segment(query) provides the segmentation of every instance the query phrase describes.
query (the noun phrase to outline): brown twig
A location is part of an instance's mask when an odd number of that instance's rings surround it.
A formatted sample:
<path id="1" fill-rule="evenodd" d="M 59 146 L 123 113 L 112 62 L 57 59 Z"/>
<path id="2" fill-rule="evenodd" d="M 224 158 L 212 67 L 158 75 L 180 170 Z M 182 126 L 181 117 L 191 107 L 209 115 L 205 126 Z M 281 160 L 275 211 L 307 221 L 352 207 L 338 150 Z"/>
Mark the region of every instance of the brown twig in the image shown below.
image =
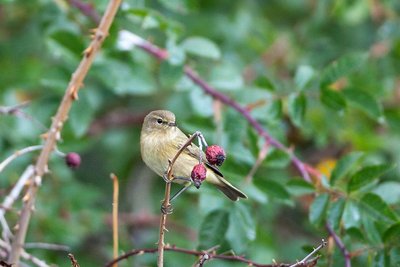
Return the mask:
<path id="1" fill-rule="evenodd" d="M 258 154 L 258 156 L 255 163 L 247 175 L 246 175 L 245 180 L 248 184 L 249 183 L 252 181 L 253 177 L 262 163 L 265 159 L 267 155 L 269 146 L 268 143 L 265 143 L 262 147 Z"/>
<path id="2" fill-rule="evenodd" d="M 13 240 L 11 252 L 8 261 L 18 266 L 22 248 L 24 244 L 27 231 L 36 196 L 42 177 L 48 170 L 48 160 L 51 152 L 54 150 L 56 143 L 60 138 L 60 133 L 67 118 L 68 114 L 73 102 L 78 98 L 78 90 L 82 87 L 84 79 L 90 68 L 95 56 L 107 35 L 116 13 L 122 0 L 110 0 L 110 1 L 97 29 L 91 43 L 85 51 L 81 62 L 72 76 L 63 98 L 56 114 L 54 117 L 50 130 L 47 132 L 44 146 L 36 163 L 35 168 L 35 174 L 31 177 L 31 181 L 24 203 L 18 223 L 18 229 Z"/>
<path id="3" fill-rule="evenodd" d="M 242 262 L 248 264 L 248 266 L 259 267 L 288 267 L 291 265 L 289 264 L 282 263 L 280 264 L 275 263 L 271 264 L 261 264 L 245 258 L 241 256 L 233 255 L 219 254 L 211 253 L 207 253 L 209 260 L 214 259 L 218 259 L 227 261 L 238 262 Z M 152 248 L 148 249 L 136 249 L 119 256 L 118 258 L 111 261 L 103 267 L 111 267 L 115 263 L 123 260 L 135 255 L 139 255 L 155 253 L 157 252 L 157 248 Z M 166 251 L 171 251 L 185 254 L 190 255 L 203 257 L 205 255 L 205 251 L 199 251 L 181 248 L 174 246 L 165 246 L 164 249 Z M 303 266 L 315 266 L 311 264 L 315 264 L 318 259 L 318 257 L 313 259 L 308 260 Z"/>
<path id="4" fill-rule="evenodd" d="M 118 257 L 118 205 L 119 187 L 118 178 L 115 174 L 111 174 L 111 178 L 113 181 L 113 208 L 112 212 L 113 216 L 113 224 L 112 229 L 113 227 L 113 257 L 116 258 Z M 118 267 L 117 263 L 112 266 L 114 267 Z"/>
<path id="5" fill-rule="evenodd" d="M 73 6 L 81 11 L 82 13 L 83 14 L 88 17 L 94 22 L 97 24 L 99 23 L 101 18 L 94 8 L 93 5 L 86 3 L 83 2 L 79 0 L 68 0 L 68 1 L 72 7 Z"/>
<path id="6" fill-rule="evenodd" d="M 73 254 L 71 253 L 69 253 L 68 256 L 70 258 L 71 264 L 72 267 L 80 267 L 79 263 L 78 262 L 75 258 Z"/>
<path id="7" fill-rule="evenodd" d="M 163 258 L 165 244 L 164 242 L 164 238 L 166 227 L 167 212 L 162 212 L 160 220 L 159 232 L 158 251 L 158 259 L 157 261 L 158 267 L 163 267 L 163 262 L 164 256 Z M 191 136 L 187 141 L 178 151 L 174 157 L 169 163 L 167 171 L 167 177 L 170 182 L 174 178 L 172 177 L 173 173 L 173 166 L 179 156 L 187 146 L 189 146 L 195 138 L 199 136 L 200 132 L 197 132 Z M 170 201 L 171 182 L 166 183 L 164 199 L 162 205 L 164 209 L 170 209 L 171 206 Z"/>

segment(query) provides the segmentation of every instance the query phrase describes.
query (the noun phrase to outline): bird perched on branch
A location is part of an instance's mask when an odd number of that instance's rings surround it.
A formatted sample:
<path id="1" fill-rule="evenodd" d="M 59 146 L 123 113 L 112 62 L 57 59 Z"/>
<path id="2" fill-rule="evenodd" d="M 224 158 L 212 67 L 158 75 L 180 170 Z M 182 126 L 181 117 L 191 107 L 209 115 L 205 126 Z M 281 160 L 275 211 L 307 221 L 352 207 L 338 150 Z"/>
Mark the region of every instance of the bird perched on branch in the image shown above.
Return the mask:
<path id="1" fill-rule="evenodd" d="M 177 126 L 174 113 L 166 110 L 158 110 L 150 112 L 145 118 L 142 127 L 140 140 L 141 146 L 141 156 L 146 165 L 157 174 L 162 177 L 168 182 L 166 175 L 170 160 L 174 158 L 178 151 L 189 139 Z M 172 168 L 173 172 L 172 181 L 181 184 L 185 186 L 182 191 L 189 187 L 193 183 L 192 176 L 192 171 L 196 171 L 194 167 L 200 164 L 205 166 L 205 181 L 216 186 L 221 191 L 231 200 L 236 201 L 240 198 L 247 198 L 247 196 L 224 178 L 222 174 L 216 166 L 211 164 L 207 159 L 205 154 L 199 147 L 192 143 L 186 147 L 177 159 Z"/>

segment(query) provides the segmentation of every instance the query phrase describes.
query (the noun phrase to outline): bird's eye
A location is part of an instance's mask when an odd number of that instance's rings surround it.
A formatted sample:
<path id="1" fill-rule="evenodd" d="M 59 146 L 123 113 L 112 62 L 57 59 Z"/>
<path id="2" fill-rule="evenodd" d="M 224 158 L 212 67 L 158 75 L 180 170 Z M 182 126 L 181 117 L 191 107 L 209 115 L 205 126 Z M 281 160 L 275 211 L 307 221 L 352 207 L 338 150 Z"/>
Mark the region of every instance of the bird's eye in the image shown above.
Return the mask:
<path id="1" fill-rule="evenodd" d="M 164 123 L 163 122 L 163 120 L 161 119 L 157 119 L 157 123 L 160 124 Z"/>

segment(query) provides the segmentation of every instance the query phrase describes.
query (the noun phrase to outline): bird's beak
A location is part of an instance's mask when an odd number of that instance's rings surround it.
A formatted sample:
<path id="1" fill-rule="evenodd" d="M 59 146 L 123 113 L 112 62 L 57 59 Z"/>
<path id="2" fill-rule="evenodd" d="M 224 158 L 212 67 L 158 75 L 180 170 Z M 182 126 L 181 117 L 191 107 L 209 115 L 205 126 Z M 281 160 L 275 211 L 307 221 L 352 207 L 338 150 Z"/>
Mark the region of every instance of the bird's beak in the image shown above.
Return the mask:
<path id="1" fill-rule="evenodd" d="M 167 124 L 170 126 L 175 126 L 173 127 L 177 126 L 176 122 L 172 122 Z"/>

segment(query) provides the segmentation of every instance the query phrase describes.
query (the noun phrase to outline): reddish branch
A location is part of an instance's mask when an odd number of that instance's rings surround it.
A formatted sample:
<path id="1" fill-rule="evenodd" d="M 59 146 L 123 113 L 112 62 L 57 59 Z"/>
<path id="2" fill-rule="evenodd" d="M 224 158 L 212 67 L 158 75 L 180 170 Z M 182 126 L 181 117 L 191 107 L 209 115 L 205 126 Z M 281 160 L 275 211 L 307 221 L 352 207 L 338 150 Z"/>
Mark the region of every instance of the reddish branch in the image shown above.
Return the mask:
<path id="1" fill-rule="evenodd" d="M 351 267 L 351 255 L 340 238 L 335 232 L 330 224 L 326 223 L 325 226 L 330 235 L 331 236 L 332 236 L 336 244 L 344 256 L 345 260 L 345 267 Z"/>

